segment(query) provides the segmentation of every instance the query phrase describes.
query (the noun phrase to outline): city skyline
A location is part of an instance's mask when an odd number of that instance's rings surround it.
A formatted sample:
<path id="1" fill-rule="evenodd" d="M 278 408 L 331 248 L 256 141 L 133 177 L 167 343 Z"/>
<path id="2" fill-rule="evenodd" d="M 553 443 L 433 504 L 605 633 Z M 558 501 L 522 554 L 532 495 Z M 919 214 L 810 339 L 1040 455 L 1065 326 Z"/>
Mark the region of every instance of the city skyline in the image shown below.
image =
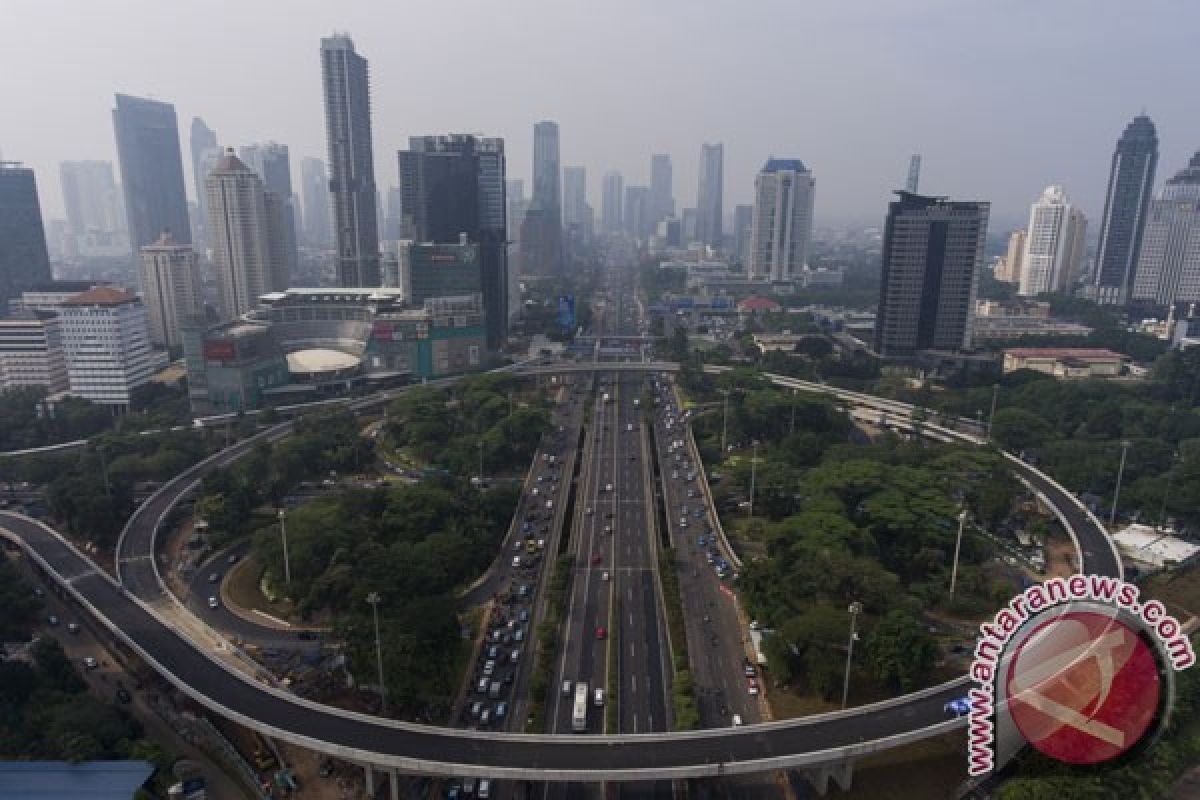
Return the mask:
<path id="1" fill-rule="evenodd" d="M 828 3 L 797 9 L 775 4 L 770 11 L 780 23 L 753 36 L 780 37 L 794 19 L 815 32 L 803 54 L 772 56 L 772 66 L 790 75 L 803 102 L 779 108 L 734 58 L 751 35 L 746 17 L 730 3 L 717 3 L 693 20 L 630 5 L 600 16 L 583 43 L 558 41 L 524 57 L 540 67 L 515 103 L 473 85 L 457 63 L 429 74 L 420 67 L 434 56 L 432 37 L 415 36 L 415 48 L 388 48 L 380 11 L 359 3 L 336 12 L 303 5 L 285 32 L 268 23 L 269 9 L 237 8 L 240 24 L 231 31 L 211 9 L 182 8 L 169 21 L 196 34 L 181 43 L 177 37 L 138 36 L 136 46 L 123 46 L 122 13 L 166 30 L 167 15 L 150 4 L 134 3 L 127 12 L 106 15 L 104 24 L 59 31 L 36 4 L 18 1 L 15 14 L 30 21 L 30 33 L 8 51 L 14 60 L 46 50 L 63 53 L 61 80 L 51 72 L 37 91 L 17 89 L 12 113 L 47 120 L 38 130 L 14 128 L 0 144 L 5 157 L 31 165 L 42 179 L 46 219 L 64 216 L 59 187 L 48 182 L 62 160 L 117 160 L 105 116 L 113 92 L 153 95 L 175 105 L 181 122 L 200 115 L 228 142 L 286 140 L 293 148 L 293 162 L 325 154 L 320 84 L 312 63 L 313 42 L 335 30 L 347 30 L 372 63 L 377 184 L 384 189 L 397 181 L 390 156 L 411 135 L 427 131 L 487 130 L 510 144 L 510 175 L 531 175 L 532 125 L 538 119 L 555 119 L 562 131 L 562 162 L 587 166 L 595 176 L 615 168 L 633 185 L 649 185 L 649 154 L 672 154 L 677 188 L 697 185 L 695 154 L 703 140 L 726 143 L 725 208 L 752 201 L 754 172 L 769 156 L 796 155 L 822 175 L 822 198 L 815 211 L 817 226 L 845 221 L 879 225 L 891 190 L 903 185 L 909 154 L 924 153 L 923 191 L 986 198 L 994 204 L 994 232 L 1023 222 L 1029 198 L 1051 182 L 1066 185 L 1089 218 L 1100 219 L 1112 137 L 1144 106 L 1160 130 L 1164 162 L 1184 163 L 1197 146 L 1189 131 L 1200 130 L 1200 112 L 1188 107 L 1169 83 L 1161 80 L 1173 47 L 1200 17 L 1200 10 L 1160 4 L 1132 18 L 1115 1 L 1089 5 L 1085 23 L 1078 2 L 962 8 L 930 0 L 902 8 L 844 9 Z M 664 28 L 677 31 L 680 43 L 709 37 L 723 44 L 703 66 L 705 81 L 672 76 L 687 54 L 673 45 L 663 52 L 662 81 L 591 80 L 580 93 L 580 68 L 607 37 L 660 37 Z M 511 34 L 520 42 L 577 24 L 577 10 L 550 8 L 532 31 L 522 17 L 482 5 L 455 17 L 470 41 Z M 1104 92 L 1083 92 L 1066 110 L 1037 66 L 1039 56 L 1070 59 L 1074 69 L 1050 82 L 1077 82 L 1081 73 Z M 1053 134 L 1035 138 L 994 110 L 1006 104 L 1038 105 Z M 406 30 L 435 32 L 452 11 L 406 10 Z M 212 64 L 201 47 L 206 31 L 226 43 L 230 63 Z M 719 103 L 691 103 L 717 78 L 728 99 Z M 1152 29 L 1161 44 L 1134 59 L 1125 56 Z M 838 81 L 831 83 L 804 65 L 839 62 Z M 939 98 L 953 98 L 953 125 L 938 124 Z M 904 88 L 913 74 L 936 90 L 915 98 Z M 961 74 L 950 76 L 934 70 L 947 56 L 960 60 Z M 407 75 L 422 73 L 422 103 L 413 103 Z M 613 124 L 615 108 L 635 114 L 638 125 Z M 42 93 L 65 94 L 72 101 L 45 107 Z M 1037 28 L 1038 32 L 1012 52 L 1012 36 Z M 841 52 L 853 39 L 858 60 L 846 66 Z M 949 43 L 950 53 L 920 46 L 933 38 Z M 977 141 L 990 141 L 988 159 L 977 158 Z M 589 203 L 599 208 L 599 182 L 593 182 Z M 104 57 L 95 57 L 97 35 L 105 35 Z M 1026 92 L 1036 73 L 1040 95 Z M 635 58 L 625 70 L 651 68 Z"/>

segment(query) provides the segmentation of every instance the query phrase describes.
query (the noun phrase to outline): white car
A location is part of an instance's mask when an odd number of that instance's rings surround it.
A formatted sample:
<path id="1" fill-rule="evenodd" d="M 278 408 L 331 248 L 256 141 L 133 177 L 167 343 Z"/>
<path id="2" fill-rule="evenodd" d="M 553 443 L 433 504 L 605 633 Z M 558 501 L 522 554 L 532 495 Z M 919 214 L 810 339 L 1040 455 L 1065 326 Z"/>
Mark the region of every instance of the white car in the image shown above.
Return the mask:
<path id="1" fill-rule="evenodd" d="M 732 725 L 736 727 L 742 726 L 743 722 L 740 714 L 734 714 L 732 717 Z"/>
<path id="2" fill-rule="evenodd" d="M 207 601 L 210 609 L 215 609 L 219 607 L 219 602 L 216 596 L 210 596 Z"/>

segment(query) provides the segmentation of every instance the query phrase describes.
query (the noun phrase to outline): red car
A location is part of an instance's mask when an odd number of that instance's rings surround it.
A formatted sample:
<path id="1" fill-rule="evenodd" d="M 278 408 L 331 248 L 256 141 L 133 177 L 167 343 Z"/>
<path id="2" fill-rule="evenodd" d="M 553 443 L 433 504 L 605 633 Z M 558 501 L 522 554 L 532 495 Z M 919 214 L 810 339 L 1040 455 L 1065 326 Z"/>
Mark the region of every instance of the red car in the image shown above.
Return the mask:
<path id="1" fill-rule="evenodd" d="M 595 635 L 597 640 L 604 640 L 606 637 L 606 629 L 603 627 L 597 627 Z"/>
<path id="2" fill-rule="evenodd" d="M 602 555 L 598 553 L 593 556 L 592 563 L 594 565 L 600 565 L 602 562 Z"/>

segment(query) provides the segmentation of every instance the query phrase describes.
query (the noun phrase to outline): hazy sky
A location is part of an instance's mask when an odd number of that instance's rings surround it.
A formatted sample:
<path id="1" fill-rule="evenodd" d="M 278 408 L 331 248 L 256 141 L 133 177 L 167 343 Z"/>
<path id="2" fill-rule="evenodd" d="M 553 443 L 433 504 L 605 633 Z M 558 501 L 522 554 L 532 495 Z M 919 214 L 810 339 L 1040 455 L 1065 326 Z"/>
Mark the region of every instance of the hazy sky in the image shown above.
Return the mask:
<path id="1" fill-rule="evenodd" d="M 1060 183 L 1097 224 L 1113 143 L 1130 118 L 1144 108 L 1152 115 L 1160 137 L 1159 185 L 1200 146 L 1200 109 L 1195 92 L 1200 3 L 1193 0 L 442 0 L 430 3 L 413 0 L 3 0 L 5 36 L 0 52 L 0 153 L 36 168 L 46 217 L 62 216 L 57 162 L 73 159 L 116 159 L 110 112 L 115 91 L 153 96 L 176 104 L 189 187 L 187 133 L 192 116 L 203 116 L 225 145 L 272 139 L 291 145 L 294 182 L 302 155 L 325 155 L 318 40 L 334 30 L 349 32 L 371 67 L 376 170 L 381 190 L 397 182 L 394 152 L 413 134 L 472 131 L 506 138 L 509 177 L 529 179 L 533 123 L 545 117 L 560 122 L 563 163 L 586 165 L 592 202 L 599 214 L 600 177 L 610 167 L 625 173 L 627 183 L 648 183 L 650 153 L 665 150 L 674 158 L 677 206 L 694 205 L 701 142 L 725 142 L 725 208 L 751 199 L 754 173 L 769 155 L 799 157 L 816 173 L 816 223 L 881 220 L 890 189 L 902 185 L 910 152 L 924 155 L 922 191 L 993 202 L 993 231 L 1021 218 L 1046 183 Z"/>

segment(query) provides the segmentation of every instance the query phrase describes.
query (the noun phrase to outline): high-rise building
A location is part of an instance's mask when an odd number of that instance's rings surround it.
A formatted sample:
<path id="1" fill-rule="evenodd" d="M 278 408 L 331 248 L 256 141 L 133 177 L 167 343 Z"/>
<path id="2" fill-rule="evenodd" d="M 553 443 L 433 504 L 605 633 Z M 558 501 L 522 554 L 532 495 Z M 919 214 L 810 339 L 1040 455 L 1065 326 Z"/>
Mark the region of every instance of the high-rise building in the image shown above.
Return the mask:
<path id="1" fill-rule="evenodd" d="M 623 204 L 624 230 L 631 238 L 638 239 L 644 238 L 649 234 L 650 212 L 649 202 L 650 194 L 648 187 L 640 186 L 626 186 Z"/>
<path id="2" fill-rule="evenodd" d="M 508 249 L 504 141 L 499 138 L 483 138 L 467 134 L 410 137 L 409 150 L 398 153 L 402 207 L 406 225 L 411 221 L 416 241 L 443 244 L 459 243 L 461 234 L 466 233 L 469 242 L 479 245 L 483 302 L 486 320 L 488 348 L 499 350 L 507 338 L 508 308 Z"/>
<path id="3" fill-rule="evenodd" d="M 1153 122 L 1146 115 L 1138 115 L 1126 128 L 1117 143 L 1112 159 L 1104 212 L 1101 222 L 1093 298 L 1100 304 L 1125 305 L 1133 288 L 1144 227 L 1152 196 L 1158 153 L 1158 140 Z"/>
<path id="4" fill-rule="evenodd" d="M 916 194 L 918 191 L 921 163 L 921 154 L 913 154 L 910 158 L 909 168 L 906 180 L 906 189 L 909 193 Z"/>
<path id="5" fill-rule="evenodd" d="M 673 175 L 671 158 L 669 154 L 653 154 L 651 158 L 650 201 L 651 224 L 656 227 L 658 222 L 675 214 L 675 202 L 673 194 Z"/>
<path id="6" fill-rule="evenodd" d="M 740 204 L 734 206 L 733 221 L 733 251 L 731 259 L 734 263 L 749 265 L 750 261 L 750 244 L 752 240 L 752 230 L 754 205 Z"/>
<path id="7" fill-rule="evenodd" d="M 698 232 L 698 216 L 696 208 L 684 208 L 681 213 L 680 218 L 680 238 L 681 244 L 687 245 L 699 241 Z"/>
<path id="8" fill-rule="evenodd" d="M 282 205 L 275 194 L 264 190 L 261 179 L 229 150 L 207 177 L 207 197 L 212 228 L 213 256 L 223 319 L 240 316 L 255 306 L 260 294 L 287 289 L 288 280 Z"/>
<path id="9" fill-rule="evenodd" d="M 317 158 L 307 157 L 301 161 L 301 177 L 304 212 L 304 229 L 306 242 L 310 247 L 322 249 L 328 248 L 333 243 L 332 226 L 332 209 L 328 178 L 323 161 Z"/>
<path id="10" fill-rule="evenodd" d="M 7 315 L 9 301 L 18 297 L 25 290 L 51 279 L 48 251 L 34 172 L 17 162 L 0 161 L 0 317 Z"/>
<path id="11" fill-rule="evenodd" d="M 586 168 L 582 166 L 565 166 L 563 170 L 563 219 L 565 229 L 574 236 L 586 239 L 586 220 L 589 215 L 587 196 Z"/>
<path id="12" fill-rule="evenodd" d="M 386 197 L 386 213 L 384 217 L 384 226 L 382 230 L 382 239 L 393 241 L 403 239 L 411 239 L 411 236 L 404 234 L 402 220 L 402 208 L 401 193 L 399 187 L 389 187 Z"/>
<path id="13" fill-rule="evenodd" d="M 195 252 L 191 246 L 178 244 L 169 232 L 164 232 L 158 241 L 141 249 L 143 300 L 146 308 L 150 341 L 160 347 L 169 348 L 181 345 L 181 329 L 184 324 L 202 320 L 204 316 L 203 291 Z"/>
<path id="14" fill-rule="evenodd" d="M 428 299 L 480 295 L 482 286 L 478 244 L 468 242 L 465 234 L 457 244 L 414 243 L 407 246 L 407 256 L 402 261 L 407 266 L 407 275 L 403 280 L 408 290 L 407 303 L 421 305 Z"/>
<path id="15" fill-rule="evenodd" d="M 696 240 L 713 248 L 720 248 L 723 243 L 722 223 L 723 219 L 723 143 L 711 144 L 702 144 L 696 212 Z"/>
<path id="16" fill-rule="evenodd" d="M 608 171 L 603 178 L 601 220 L 603 230 L 607 233 L 617 233 L 622 230 L 624 222 L 623 212 L 624 186 L 622 175 L 615 171 Z"/>
<path id="17" fill-rule="evenodd" d="M 534 128 L 533 177 L 533 192 L 532 203 L 541 207 L 551 225 L 561 226 L 562 210 L 560 183 L 561 178 L 559 132 L 557 123 L 546 120 L 537 123 Z"/>
<path id="18" fill-rule="evenodd" d="M 193 117 L 190 128 L 190 147 L 196 203 L 198 229 L 204 233 L 206 244 L 208 227 L 205 184 L 208 173 L 220 158 L 222 154 L 216 134 L 200 117 Z"/>
<path id="19" fill-rule="evenodd" d="M 321 39 L 321 53 L 330 180 L 337 243 L 338 281 L 341 287 L 378 287 L 381 282 L 371 126 L 371 115 L 367 61 L 356 53 L 351 38 L 344 34 Z"/>
<path id="20" fill-rule="evenodd" d="M 1022 273 L 1022 264 L 1027 236 L 1027 230 L 1023 228 L 1013 230 L 1010 235 L 1005 256 L 998 259 L 993 275 L 994 280 L 1011 283 L 1018 283 Z"/>
<path id="21" fill-rule="evenodd" d="M 988 202 L 957 202 L 898 191 L 898 199 L 889 204 L 882 249 L 882 276 L 875 337 L 876 351 L 885 358 L 911 358 L 923 350 L 958 351 L 971 348 L 975 299 L 989 213 Z"/>
<path id="22" fill-rule="evenodd" d="M 1080 211 L 1072 205 L 1061 186 L 1048 186 L 1040 198 L 1032 204 L 1024 251 L 1022 256 L 1018 293 L 1023 296 L 1035 296 L 1044 292 L 1056 292 L 1066 290 L 1079 274 L 1083 253 L 1081 248 L 1086 228 L 1086 219 Z"/>
<path id="23" fill-rule="evenodd" d="M 239 147 L 239 156 L 244 164 L 257 173 L 263 183 L 264 190 L 276 196 L 273 202 L 278 203 L 283 218 L 284 250 L 287 262 L 287 276 L 297 275 L 299 271 L 295 199 L 292 189 L 289 149 L 287 145 L 271 141 Z"/>
<path id="24" fill-rule="evenodd" d="M 112 163 L 107 161 L 68 161 L 60 163 L 60 176 L 69 232 L 77 236 L 84 235 L 90 230 L 112 233 L 120 231 L 124 228 L 123 202 L 113 175 Z"/>
<path id="25" fill-rule="evenodd" d="M 1200 152 L 1197 152 L 1186 167 L 1166 182 L 1161 197 L 1154 202 L 1146 224 L 1133 292 L 1133 300 L 1164 306 L 1182 302 L 1200 303 Z"/>
<path id="26" fill-rule="evenodd" d="M 60 320 L 56 311 L 21 311 L 6 319 L 0 319 L 0 391 L 26 386 L 43 386 L 49 394 L 66 391 L 68 383 Z"/>
<path id="27" fill-rule="evenodd" d="M 767 161 L 755 180 L 755 202 L 750 247 L 749 276 L 776 281 L 785 281 L 799 278 L 807 263 L 808 250 L 811 242 L 815 183 L 812 174 L 799 159 L 771 159 Z"/>
<path id="28" fill-rule="evenodd" d="M 59 309 L 70 390 L 72 394 L 97 403 L 127 407 L 134 389 L 148 382 L 166 362 L 166 354 L 156 354 L 151 347 L 148 333 L 146 308 L 134 293 L 110 287 L 96 287 L 66 300 Z"/>
<path id="29" fill-rule="evenodd" d="M 131 248 L 135 251 L 157 240 L 163 230 L 169 230 L 179 243 L 191 244 L 191 236 L 177 122 L 174 106 L 168 103 L 121 94 L 116 94 L 116 106 L 112 113 Z"/>

